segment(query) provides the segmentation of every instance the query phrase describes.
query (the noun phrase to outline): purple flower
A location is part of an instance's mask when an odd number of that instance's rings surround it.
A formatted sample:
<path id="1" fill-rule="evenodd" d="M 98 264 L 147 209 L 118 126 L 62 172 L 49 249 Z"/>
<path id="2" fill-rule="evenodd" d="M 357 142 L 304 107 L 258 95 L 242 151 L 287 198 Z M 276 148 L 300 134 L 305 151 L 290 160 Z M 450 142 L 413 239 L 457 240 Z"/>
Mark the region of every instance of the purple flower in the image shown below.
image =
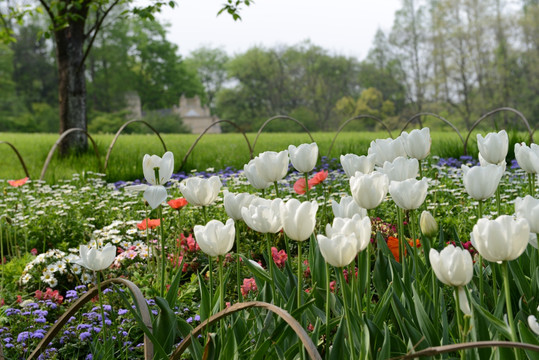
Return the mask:
<path id="1" fill-rule="evenodd" d="M 127 313 L 129 311 L 125 309 L 119 309 L 118 311 L 118 315 L 123 315 Z"/>
<path id="2" fill-rule="evenodd" d="M 199 315 L 195 315 L 194 320 L 196 321 L 200 321 L 200 316 Z"/>
<path id="3" fill-rule="evenodd" d="M 193 318 L 191 317 L 190 317 L 185 321 L 188 323 L 189 323 L 193 322 Z"/>
<path id="4" fill-rule="evenodd" d="M 78 295 L 77 291 L 73 290 L 68 290 L 66 293 L 66 294 L 65 298 L 67 299 L 74 298 L 78 298 Z"/>
<path id="5" fill-rule="evenodd" d="M 30 334 L 28 331 L 20 332 L 17 338 L 17 342 L 21 343 L 28 339 L 28 338 Z"/>
<path id="6" fill-rule="evenodd" d="M 82 332 L 79 336 L 80 340 L 83 341 L 90 338 L 92 336 L 90 332 Z"/>
<path id="7" fill-rule="evenodd" d="M 39 317 L 33 320 L 37 323 L 45 323 L 46 321 L 47 320 L 43 317 Z"/>

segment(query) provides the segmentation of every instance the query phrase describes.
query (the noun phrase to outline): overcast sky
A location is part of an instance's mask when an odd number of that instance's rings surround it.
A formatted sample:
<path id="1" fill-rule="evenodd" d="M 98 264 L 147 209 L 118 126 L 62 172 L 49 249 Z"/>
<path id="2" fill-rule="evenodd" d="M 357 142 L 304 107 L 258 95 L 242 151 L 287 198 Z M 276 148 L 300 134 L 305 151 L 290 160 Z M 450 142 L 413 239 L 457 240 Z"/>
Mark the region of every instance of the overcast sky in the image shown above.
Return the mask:
<path id="1" fill-rule="evenodd" d="M 377 29 L 390 30 L 393 22 L 395 11 L 401 7 L 401 0 L 256 0 L 250 7 L 244 7 L 240 14 L 243 20 L 234 21 L 231 16 L 225 13 L 217 16 L 217 12 L 221 9 L 224 0 L 177 0 L 177 8 L 165 10 L 158 18 L 170 23 L 168 39 L 179 46 L 180 55 L 186 56 L 193 50 L 203 45 L 222 48 L 231 55 L 243 52 L 255 45 L 270 47 L 278 45 L 293 45 L 309 38 L 313 43 L 340 55 L 352 56 L 362 60 L 367 54 Z"/>

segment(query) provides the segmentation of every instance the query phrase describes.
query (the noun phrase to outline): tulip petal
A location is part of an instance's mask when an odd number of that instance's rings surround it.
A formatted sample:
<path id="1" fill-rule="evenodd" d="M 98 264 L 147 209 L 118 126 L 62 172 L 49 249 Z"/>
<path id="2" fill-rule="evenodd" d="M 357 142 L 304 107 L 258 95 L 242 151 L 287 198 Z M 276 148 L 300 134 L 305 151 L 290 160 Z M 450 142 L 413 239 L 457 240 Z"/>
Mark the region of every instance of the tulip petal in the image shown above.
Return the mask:
<path id="1" fill-rule="evenodd" d="M 164 186 L 159 185 L 157 186 L 151 186 L 146 189 L 144 193 L 144 198 L 148 203 L 152 209 L 156 208 L 166 200 L 167 196 L 167 192 Z"/>

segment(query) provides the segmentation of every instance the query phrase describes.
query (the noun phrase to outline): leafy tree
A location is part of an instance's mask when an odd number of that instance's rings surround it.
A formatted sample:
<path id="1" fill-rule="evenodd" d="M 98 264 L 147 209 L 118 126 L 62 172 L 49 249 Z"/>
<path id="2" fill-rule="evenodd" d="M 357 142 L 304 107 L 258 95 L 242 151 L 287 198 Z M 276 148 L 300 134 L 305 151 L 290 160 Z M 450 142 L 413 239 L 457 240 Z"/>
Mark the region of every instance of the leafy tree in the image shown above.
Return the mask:
<path id="1" fill-rule="evenodd" d="M 199 78 L 205 90 L 206 102 L 209 106 L 212 113 L 215 113 L 215 106 L 216 94 L 220 91 L 227 79 L 226 64 L 230 59 L 224 50 L 217 48 L 213 49 L 208 47 L 202 47 L 193 51 L 186 60 L 187 65 L 193 70 L 197 72 Z"/>
<path id="2" fill-rule="evenodd" d="M 61 133 L 70 128 L 87 128 L 86 105 L 86 85 L 85 70 L 86 62 L 96 38 L 109 15 L 116 6 L 131 4 L 132 0 L 38 0 L 26 6 L 12 3 L 6 4 L 7 11 L 0 13 L 1 26 L 0 39 L 11 42 L 13 35 L 12 20 L 23 21 L 26 14 L 42 11 L 47 14 L 49 23 L 47 35 L 53 36 L 56 48 L 56 61 L 58 69 L 58 77 L 60 128 Z M 174 0 L 153 0 L 143 7 L 134 7 L 131 12 L 141 17 L 153 20 L 155 13 L 160 11 L 163 6 L 175 6 Z M 61 152 L 65 154 L 70 149 L 85 150 L 87 146 L 87 138 L 82 134 L 77 133 L 65 140 L 61 147 Z M 235 20 L 239 18 L 238 12 L 241 6 L 250 4 L 250 0 L 227 0 L 221 12 L 225 11 L 232 15 Z"/>

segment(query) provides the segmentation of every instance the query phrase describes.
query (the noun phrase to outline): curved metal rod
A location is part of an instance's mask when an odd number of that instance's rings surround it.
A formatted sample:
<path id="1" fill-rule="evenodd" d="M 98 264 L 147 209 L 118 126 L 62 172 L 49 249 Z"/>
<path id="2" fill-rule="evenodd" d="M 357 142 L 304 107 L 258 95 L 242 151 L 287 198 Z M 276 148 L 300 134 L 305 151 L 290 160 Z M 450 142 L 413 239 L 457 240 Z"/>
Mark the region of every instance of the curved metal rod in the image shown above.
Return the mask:
<path id="1" fill-rule="evenodd" d="M 106 172 L 111 152 L 119 136 L 128 125 L 135 122 L 139 122 L 144 124 L 150 128 L 159 138 L 163 146 L 165 152 L 167 152 L 167 148 L 164 141 L 157 130 L 147 122 L 141 119 L 134 119 L 129 121 L 128 121 L 123 124 L 116 133 L 108 149 L 105 160 L 104 167 L 103 171 Z"/>
<path id="2" fill-rule="evenodd" d="M 269 303 L 256 301 L 235 304 L 207 319 L 195 328 L 189 335 L 184 338 L 170 357 L 169 360 L 178 360 L 191 343 L 193 337 L 197 337 L 206 327 L 233 313 L 253 307 L 266 309 L 273 312 L 281 318 L 295 331 L 305 348 L 311 359 L 323 360 L 318 352 L 316 347 L 306 332 L 296 320 L 285 310 Z"/>
<path id="3" fill-rule="evenodd" d="M 191 153 L 202 137 L 208 132 L 210 128 L 217 124 L 225 122 L 235 127 L 237 131 L 239 131 L 243 136 L 248 146 L 250 159 L 254 158 L 253 157 L 253 148 L 246 135 L 243 131 L 237 124 L 230 120 L 223 119 L 215 122 L 210 125 L 202 132 L 191 146 L 186 154 L 183 159 L 179 169 L 180 170 L 182 169 Z"/>
<path id="4" fill-rule="evenodd" d="M 0 144 L 4 143 L 11 147 L 12 149 L 16 154 L 21 164 L 26 175 L 26 177 L 30 178 L 30 176 L 25 163 L 22 157 L 16 147 L 10 143 L 6 141 L 0 141 Z"/>
<path id="5" fill-rule="evenodd" d="M 54 153 L 56 149 L 63 139 L 68 135 L 74 132 L 83 132 L 91 141 L 93 145 L 96 156 L 97 157 L 100 169 L 101 170 L 100 158 L 97 145 L 94 140 L 87 131 L 81 128 L 71 128 L 62 133 L 49 152 L 41 172 L 39 180 L 43 180 L 47 169 Z"/>
<path id="6" fill-rule="evenodd" d="M 47 346 L 60 331 L 73 315 L 74 315 L 87 303 L 98 294 L 98 289 L 97 286 L 91 288 L 76 301 L 70 307 L 55 323 L 44 336 L 35 349 L 26 360 L 37 359 L 40 354 L 45 351 Z M 141 317 L 145 325 L 152 331 L 152 322 L 146 300 L 138 287 L 133 283 L 128 280 L 121 278 L 115 278 L 104 281 L 100 285 L 103 290 L 104 289 L 109 287 L 113 284 L 120 284 L 124 285 L 133 293 L 135 301 L 141 313 Z M 144 346 L 145 360 L 152 360 L 154 354 L 153 345 L 149 338 L 144 334 Z"/>
<path id="7" fill-rule="evenodd" d="M 270 118 L 265 121 L 259 129 L 252 147 L 253 153 L 259 137 L 263 129 L 272 121 L 277 119 L 281 119 L 290 120 L 297 123 L 298 124 L 306 131 L 310 138 L 312 142 L 315 142 L 310 132 L 303 123 L 302 123 L 298 120 L 289 116 L 283 115 L 277 115 L 275 116 Z"/>
<path id="8" fill-rule="evenodd" d="M 332 141 L 328 151 L 327 156 L 329 158 L 332 149 L 334 145 L 335 141 L 337 137 L 344 128 L 349 123 L 354 120 L 358 119 L 367 118 L 372 119 L 376 121 L 382 125 L 386 130 L 391 138 L 393 138 L 393 135 L 392 135 L 390 130 L 384 122 L 380 119 L 374 116 L 370 115 L 360 115 L 348 119 L 339 127 Z"/>
<path id="9" fill-rule="evenodd" d="M 480 348 L 495 347 L 516 348 L 538 352 L 539 352 L 539 346 L 526 343 L 503 341 L 478 341 L 476 342 L 472 342 L 432 347 L 413 353 L 402 356 L 392 358 L 389 360 L 398 360 L 411 359 L 429 356 L 435 356 L 440 354 L 462 350 Z"/>
<path id="10" fill-rule="evenodd" d="M 450 121 L 439 115 L 433 113 L 427 112 L 424 112 L 416 114 L 407 121 L 401 131 L 401 133 L 405 131 L 406 127 L 414 120 L 421 117 L 422 116 L 431 116 L 443 121 L 444 122 L 450 126 L 458 135 L 462 143 L 464 144 L 464 140 L 460 132 Z M 420 125 L 421 127 L 421 122 Z"/>
<path id="11" fill-rule="evenodd" d="M 467 144 L 470 136 L 472 132 L 479 123 L 488 117 L 498 112 L 505 111 L 512 112 L 519 116 L 524 123 L 528 131 L 530 138 L 529 137 L 530 144 L 533 143 L 533 132 L 526 117 L 520 112 L 518 110 L 508 107 L 501 107 L 503 108 L 498 108 L 491 111 L 481 116 L 472 126 L 469 131 L 464 144 L 464 155 L 468 154 L 467 153 Z"/>

